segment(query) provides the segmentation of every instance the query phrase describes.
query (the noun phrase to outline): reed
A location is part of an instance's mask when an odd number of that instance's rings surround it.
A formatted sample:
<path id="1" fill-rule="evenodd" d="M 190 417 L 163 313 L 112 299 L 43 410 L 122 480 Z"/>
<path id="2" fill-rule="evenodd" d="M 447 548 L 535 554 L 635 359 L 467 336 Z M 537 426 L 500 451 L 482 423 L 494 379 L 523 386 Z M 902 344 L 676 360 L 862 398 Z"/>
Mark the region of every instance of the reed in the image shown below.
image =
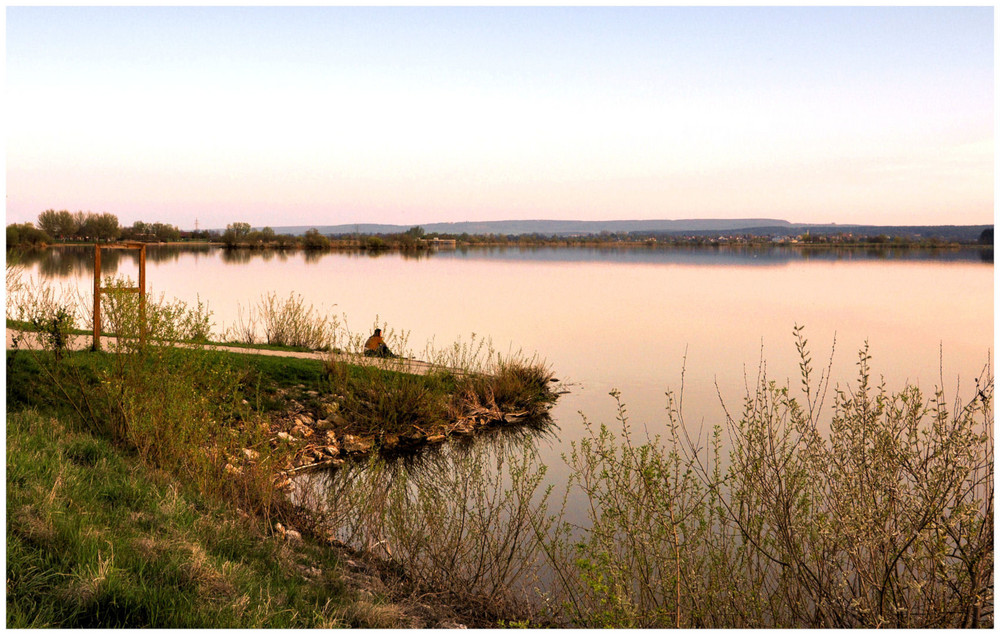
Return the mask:
<path id="1" fill-rule="evenodd" d="M 483 408 L 500 412 L 517 413 L 522 416 L 532 417 L 539 416 L 555 401 L 556 396 L 550 387 L 553 376 L 551 370 L 539 361 L 522 357 L 498 358 L 490 369 L 483 373 L 463 373 L 456 377 L 458 400 L 457 411 L 479 409 Z"/>

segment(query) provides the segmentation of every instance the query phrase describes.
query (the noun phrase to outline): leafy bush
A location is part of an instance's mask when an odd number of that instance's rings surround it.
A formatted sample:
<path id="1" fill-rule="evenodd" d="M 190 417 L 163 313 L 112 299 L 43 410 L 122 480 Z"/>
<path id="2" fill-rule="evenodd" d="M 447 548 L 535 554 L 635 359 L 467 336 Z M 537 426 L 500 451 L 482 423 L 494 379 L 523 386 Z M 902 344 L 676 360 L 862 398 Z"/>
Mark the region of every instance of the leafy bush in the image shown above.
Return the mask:
<path id="1" fill-rule="evenodd" d="M 330 241 L 328 237 L 321 234 L 314 228 L 306 231 L 302 239 L 303 248 L 310 250 L 317 250 L 328 249 L 330 246 Z"/>
<path id="2" fill-rule="evenodd" d="M 940 389 L 927 399 L 912 385 L 895 394 L 872 384 L 867 349 L 860 351 L 856 386 L 835 390 L 828 434 L 820 433 L 827 377 L 815 381 L 805 340 L 797 328 L 803 384 L 801 400 L 761 372 L 754 391 L 746 395 L 740 417 L 726 416 L 731 448 L 727 470 L 721 467 L 721 426 L 714 427 L 705 449 L 689 438 L 676 400 L 669 401 L 669 435 L 664 445 L 657 437 L 635 445 L 623 405 L 619 401 L 620 441 L 605 427 L 575 446 L 567 461 L 573 473 L 570 487 L 590 501 L 587 529 L 562 523 L 546 550 L 562 584 L 556 592 L 572 622 L 585 626 L 686 627 L 952 627 L 989 625 L 993 620 L 993 516 L 992 375 L 984 374 L 971 401 L 949 408 Z"/>
<path id="3" fill-rule="evenodd" d="M 43 246 L 54 242 L 51 236 L 41 229 L 37 228 L 30 222 L 19 224 L 6 225 L 6 245 L 8 250 L 15 248 L 34 248 Z"/>
<path id="4" fill-rule="evenodd" d="M 57 359 L 61 358 L 67 348 L 69 332 L 74 328 L 74 317 L 72 307 L 64 306 L 58 306 L 52 315 L 48 316 L 35 315 L 30 322 L 34 330 L 40 333 L 48 347 L 55 355 Z"/>

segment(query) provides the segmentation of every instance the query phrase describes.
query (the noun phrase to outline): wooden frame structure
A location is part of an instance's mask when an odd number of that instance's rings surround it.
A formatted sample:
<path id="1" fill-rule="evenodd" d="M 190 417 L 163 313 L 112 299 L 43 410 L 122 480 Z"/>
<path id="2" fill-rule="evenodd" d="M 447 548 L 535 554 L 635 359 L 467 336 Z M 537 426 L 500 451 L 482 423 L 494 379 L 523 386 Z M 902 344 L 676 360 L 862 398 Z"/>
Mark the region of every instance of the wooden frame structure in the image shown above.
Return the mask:
<path id="1" fill-rule="evenodd" d="M 132 287 L 121 290 L 139 293 L 141 322 L 140 343 L 144 343 L 146 334 L 145 315 L 145 286 L 146 244 L 141 242 L 135 242 L 118 243 L 105 245 L 95 244 L 94 271 L 94 298 L 93 321 L 93 335 L 92 350 L 96 351 L 100 349 L 101 317 L 100 301 L 103 290 L 101 286 L 101 249 L 139 249 L 139 278 L 137 287 Z"/>

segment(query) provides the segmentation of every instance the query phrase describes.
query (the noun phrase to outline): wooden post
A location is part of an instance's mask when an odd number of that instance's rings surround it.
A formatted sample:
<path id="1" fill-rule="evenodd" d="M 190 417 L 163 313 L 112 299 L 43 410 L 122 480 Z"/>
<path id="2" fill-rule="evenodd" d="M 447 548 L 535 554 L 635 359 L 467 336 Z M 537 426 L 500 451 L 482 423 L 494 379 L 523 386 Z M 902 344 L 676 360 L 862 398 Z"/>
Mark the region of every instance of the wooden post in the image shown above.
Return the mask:
<path id="1" fill-rule="evenodd" d="M 146 246 L 144 242 L 140 247 L 139 260 L 139 272 L 138 276 L 139 280 L 140 312 L 141 325 L 140 330 L 140 345 L 145 346 L 147 329 L 146 316 L 146 306 L 145 302 L 146 298 L 145 292 L 146 286 L 145 276 L 146 268 Z"/>
<path id="2" fill-rule="evenodd" d="M 100 351 L 101 316 L 100 308 L 101 294 L 101 248 L 99 244 L 95 244 L 94 269 L 94 298 L 93 321 L 93 332 L 92 351 Z"/>

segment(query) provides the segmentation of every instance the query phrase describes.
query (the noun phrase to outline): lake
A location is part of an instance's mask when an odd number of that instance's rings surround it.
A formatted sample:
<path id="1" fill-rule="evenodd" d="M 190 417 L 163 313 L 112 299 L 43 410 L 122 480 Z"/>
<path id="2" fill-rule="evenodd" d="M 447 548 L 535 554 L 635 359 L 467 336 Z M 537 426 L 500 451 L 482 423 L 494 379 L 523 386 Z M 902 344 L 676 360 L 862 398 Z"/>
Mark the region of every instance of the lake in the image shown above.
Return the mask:
<path id="1" fill-rule="evenodd" d="M 725 421 L 721 400 L 739 412 L 747 380 L 752 388 L 762 358 L 769 376 L 798 388 L 798 360 L 792 328 L 803 324 L 817 371 L 825 369 L 835 340 L 831 383 L 845 385 L 855 378 L 858 349 L 868 343 L 874 374 L 883 376 L 890 391 L 910 381 L 928 392 L 941 382 L 952 398 L 960 382 L 966 394 L 992 354 L 994 296 L 992 250 L 807 250 L 789 247 L 694 249 L 672 248 L 473 248 L 409 256 L 398 253 L 229 252 L 217 247 L 149 246 L 146 278 L 153 292 L 193 303 L 199 298 L 209 304 L 219 332 L 234 324 L 240 304 L 245 310 L 268 291 L 283 297 L 296 293 L 325 313 L 337 315 L 354 332 L 368 334 L 376 320 L 392 329 L 409 332 L 409 346 L 418 357 L 429 340 L 439 347 L 486 336 L 499 351 L 518 350 L 545 360 L 566 390 L 551 412 L 556 428 L 537 442 L 554 483 L 566 477 L 560 456 L 583 433 L 582 418 L 614 425 L 617 405 L 608 392 L 619 389 L 632 424 L 653 434 L 664 431 L 666 390 L 683 391 L 684 417 L 689 426 L 710 428 Z M 48 278 L 66 288 L 92 289 L 93 247 L 54 248 L 26 260 L 29 276 Z M 125 251 L 102 252 L 104 271 L 137 278 L 137 253 Z"/>

